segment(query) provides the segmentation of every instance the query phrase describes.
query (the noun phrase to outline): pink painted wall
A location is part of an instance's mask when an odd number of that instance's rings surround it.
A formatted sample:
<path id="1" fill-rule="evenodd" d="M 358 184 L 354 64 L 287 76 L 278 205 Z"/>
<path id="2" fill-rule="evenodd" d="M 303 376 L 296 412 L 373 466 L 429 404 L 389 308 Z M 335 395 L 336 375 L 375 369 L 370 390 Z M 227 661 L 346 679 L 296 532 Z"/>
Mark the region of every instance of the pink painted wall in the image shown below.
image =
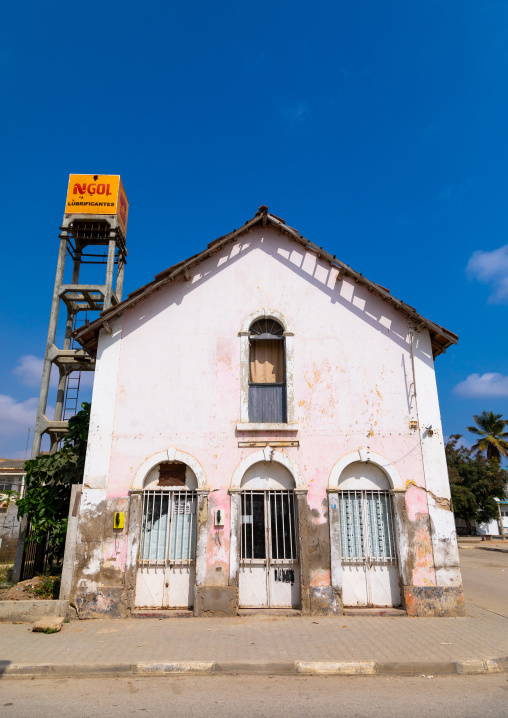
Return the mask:
<path id="1" fill-rule="evenodd" d="M 326 488 L 333 465 L 345 454 L 364 446 L 394 462 L 403 481 L 425 488 L 419 434 L 409 430 L 411 367 L 407 317 L 348 278 L 336 282 L 336 270 L 273 230 L 257 229 L 224 249 L 191 271 L 192 281 L 175 280 L 122 316 L 122 333 L 113 434 L 107 492 L 109 498 L 127 496 L 138 468 L 147 457 L 171 446 L 192 455 L 203 466 L 209 489 L 220 489 L 210 494 L 210 509 L 221 507 L 226 511 L 226 526 L 211 531 L 208 540 L 207 582 L 227 584 L 230 533 L 228 489 L 236 466 L 256 449 L 238 448 L 239 439 L 264 439 L 266 435 L 248 432 L 239 437 L 236 426 L 240 419 L 240 329 L 245 317 L 268 306 L 284 315 L 294 331 L 294 396 L 300 446 L 283 450 L 299 466 L 309 490 L 308 503 L 317 513 L 314 521 L 325 522 Z M 418 586 L 429 580 L 427 546 L 422 537 L 421 563 L 416 566 Z M 426 494 L 415 489 L 424 498 L 413 499 L 413 489 L 408 494 L 408 512 L 425 511 Z M 320 574 L 313 577 L 312 585 L 327 585 L 331 577 Z M 123 548 L 115 560 L 121 562 Z"/>

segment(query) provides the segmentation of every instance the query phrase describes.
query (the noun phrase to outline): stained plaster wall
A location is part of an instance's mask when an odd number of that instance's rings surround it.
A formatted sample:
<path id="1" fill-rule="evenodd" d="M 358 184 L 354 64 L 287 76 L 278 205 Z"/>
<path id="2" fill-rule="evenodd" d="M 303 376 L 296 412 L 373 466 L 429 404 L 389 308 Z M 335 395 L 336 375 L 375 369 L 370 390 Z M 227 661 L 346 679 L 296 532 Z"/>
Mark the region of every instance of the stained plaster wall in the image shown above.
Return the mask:
<path id="1" fill-rule="evenodd" d="M 300 445 L 279 450 L 299 469 L 304 485 L 298 496 L 302 570 L 302 609 L 311 612 L 333 612 L 341 609 L 340 590 L 333 586 L 327 491 L 332 470 L 340 458 L 363 449 L 396 466 L 400 485 L 394 486 L 403 593 L 412 613 L 421 612 L 436 589 L 456 589 L 446 610 L 453 612 L 461 598 L 455 534 L 448 503 L 449 491 L 428 330 L 416 331 L 404 315 L 347 277 L 337 282 L 337 271 L 272 229 L 256 229 L 191 270 L 191 281 L 175 280 L 112 322 L 112 334 L 101 331 L 92 406 L 91 426 L 80 515 L 74 602 L 83 615 L 124 615 L 132 603 L 139 521 L 128 517 L 130 503 L 139 496 L 131 493 L 135 475 L 147 458 L 173 446 L 189 455 L 203 468 L 208 493 L 202 492 L 198 524 L 198 570 L 195 612 L 233 613 L 237 607 L 236 573 L 230 570 L 231 516 L 237 509 L 229 491 L 236 468 L 257 449 L 238 447 L 239 440 L 297 439 Z M 293 330 L 294 430 L 241 431 L 237 426 L 241 421 L 241 328 L 248 316 L 273 307 Z M 114 533 L 112 516 L 115 510 L 127 511 L 126 529 Z M 409 334 L 414 331 L 417 398 L 414 393 Z M 213 526 L 214 509 L 224 509 L 224 527 Z M 420 417 L 420 430 L 410 430 L 409 421 Z M 434 433 L 425 435 L 425 423 L 432 423 Z M 233 536 L 233 554 L 239 550 Z"/>

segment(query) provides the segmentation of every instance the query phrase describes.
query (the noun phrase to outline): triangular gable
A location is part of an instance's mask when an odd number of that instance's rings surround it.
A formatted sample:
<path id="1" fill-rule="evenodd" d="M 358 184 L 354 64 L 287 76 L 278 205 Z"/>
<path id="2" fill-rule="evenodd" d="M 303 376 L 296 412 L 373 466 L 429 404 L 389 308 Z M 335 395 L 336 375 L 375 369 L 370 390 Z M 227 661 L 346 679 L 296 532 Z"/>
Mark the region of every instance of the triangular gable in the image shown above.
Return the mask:
<path id="1" fill-rule="evenodd" d="M 236 240 L 258 226 L 263 227 L 271 226 L 300 244 L 308 251 L 312 252 L 338 270 L 337 280 L 342 280 L 344 276 L 351 277 L 356 282 L 363 285 L 370 291 L 378 295 L 414 321 L 417 329 L 427 328 L 430 333 L 434 358 L 459 341 L 457 335 L 420 315 L 414 308 L 391 295 L 389 290 L 368 279 L 323 249 L 307 239 L 295 229 L 287 225 L 284 220 L 269 212 L 267 206 L 262 205 L 252 218 L 239 228 L 211 242 L 202 252 L 176 264 L 156 275 L 152 281 L 129 294 L 124 301 L 107 309 L 94 321 L 75 331 L 73 335 L 76 339 L 90 354 L 95 355 L 97 347 L 99 330 L 103 327 L 109 330 L 108 322 L 146 298 L 166 284 L 183 274 L 184 280 L 190 280 L 189 270 L 193 267 L 222 249 L 227 244 Z"/>

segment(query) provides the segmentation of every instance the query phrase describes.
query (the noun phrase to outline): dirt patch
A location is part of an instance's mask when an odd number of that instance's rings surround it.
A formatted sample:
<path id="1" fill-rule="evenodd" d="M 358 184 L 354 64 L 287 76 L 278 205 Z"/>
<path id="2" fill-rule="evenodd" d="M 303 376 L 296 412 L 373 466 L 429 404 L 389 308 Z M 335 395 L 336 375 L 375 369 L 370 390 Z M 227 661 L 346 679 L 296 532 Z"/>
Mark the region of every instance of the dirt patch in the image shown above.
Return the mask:
<path id="1" fill-rule="evenodd" d="M 12 586 L 0 589 L 0 600 L 51 600 L 58 599 L 59 595 L 60 576 L 45 576 L 43 577 L 35 577 L 18 583 Z"/>

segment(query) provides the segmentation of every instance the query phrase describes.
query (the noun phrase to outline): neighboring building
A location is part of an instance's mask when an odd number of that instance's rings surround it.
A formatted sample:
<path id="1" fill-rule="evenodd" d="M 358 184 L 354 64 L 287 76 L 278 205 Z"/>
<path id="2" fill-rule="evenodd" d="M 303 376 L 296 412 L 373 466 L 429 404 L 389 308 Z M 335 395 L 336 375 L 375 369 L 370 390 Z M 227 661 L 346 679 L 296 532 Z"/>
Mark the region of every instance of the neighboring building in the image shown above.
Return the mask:
<path id="1" fill-rule="evenodd" d="M 12 500 L 10 503 L 0 500 L 0 563 L 6 564 L 14 562 L 19 531 L 20 522 L 17 517 L 17 505 Z M 11 490 L 21 493 L 23 485 L 23 478 L 25 474 L 24 466 L 25 464 L 24 460 L 15 460 L 0 458 L 0 499 L 3 492 Z"/>
<path id="2" fill-rule="evenodd" d="M 495 501 L 498 503 L 499 515 L 496 519 L 491 520 L 487 523 L 479 523 L 472 520 L 473 534 L 492 536 L 498 536 L 503 534 L 503 527 L 505 536 L 508 538 L 508 493 L 506 499 L 499 501 L 496 497 Z M 456 521 L 457 532 L 461 535 L 468 535 L 467 525 L 465 521 L 457 516 Z M 503 526 L 500 525 L 502 520 Z"/>
<path id="3" fill-rule="evenodd" d="M 70 597 L 81 617 L 124 616 L 136 608 L 194 608 L 195 615 L 234 615 L 242 607 L 293 607 L 312 614 L 340 614 L 345 606 L 403 606 L 410 615 L 464 615 L 463 593 L 434 370 L 434 358 L 458 341 L 453 333 L 432 322 L 304 237 L 263 206 L 243 227 L 213 242 L 201 253 L 158 274 L 156 278 L 74 335 L 97 360 L 88 448 L 80 507 L 74 499 L 65 563 L 76 568 Z M 332 244 L 325 236 L 318 244 Z"/>

